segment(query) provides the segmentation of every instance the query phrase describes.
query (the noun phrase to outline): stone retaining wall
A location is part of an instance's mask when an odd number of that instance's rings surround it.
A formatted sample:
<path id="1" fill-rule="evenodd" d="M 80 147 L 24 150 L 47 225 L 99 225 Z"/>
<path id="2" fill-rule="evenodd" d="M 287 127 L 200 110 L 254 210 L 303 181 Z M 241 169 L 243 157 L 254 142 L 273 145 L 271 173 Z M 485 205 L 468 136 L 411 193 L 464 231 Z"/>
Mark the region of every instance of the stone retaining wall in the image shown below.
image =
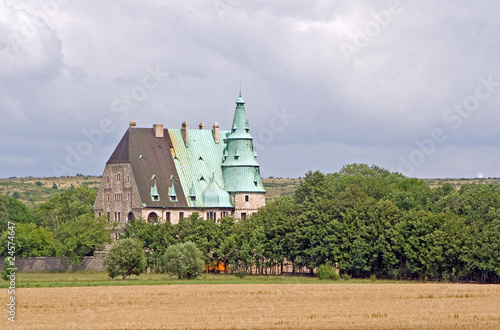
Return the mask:
<path id="1" fill-rule="evenodd" d="M 105 256 L 105 252 L 94 252 L 94 256 L 90 256 L 84 257 L 82 264 L 77 266 L 71 265 L 57 257 L 30 257 L 22 259 L 16 259 L 16 266 L 18 271 L 23 272 L 44 272 L 53 271 L 57 272 L 74 271 L 104 271 L 105 269 L 103 263 Z M 0 259 L 0 267 L 3 267 L 4 262 Z"/>

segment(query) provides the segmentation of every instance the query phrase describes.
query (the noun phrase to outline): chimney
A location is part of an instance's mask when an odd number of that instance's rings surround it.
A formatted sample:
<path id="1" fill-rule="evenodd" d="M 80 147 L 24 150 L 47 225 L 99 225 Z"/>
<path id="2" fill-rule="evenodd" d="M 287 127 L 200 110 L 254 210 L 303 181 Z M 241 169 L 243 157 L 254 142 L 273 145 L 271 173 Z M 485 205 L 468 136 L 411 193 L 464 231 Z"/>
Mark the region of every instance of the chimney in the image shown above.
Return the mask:
<path id="1" fill-rule="evenodd" d="M 182 136 L 186 147 L 188 147 L 188 125 L 187 121 L 184 121 L 182 124 Z"/>
<path id="2" fill-rule="evenodd" d="M 205 126 L 203 122 L 202 121 L 199 125 L 199 129 L 202 130 L 203 130 Z"/>
<path id="3" fill-rule="evenodd" d="M 213 126 L 213 135 L 215 143 L 220 143 L 220 131 L 219 133 L 220 126 L 216 121 Z"/>
<path id="4" fill-rule="evenodd" d="M 135 121 L 131 121 L 129 124 L 129 127 L 136 127 L 136 122 Z"/>
<path id="5" fill-rule="evenodd" d="M 163 138 L 164 134 L 163 125 L 158 124 L 154 124 L 153 127 L 154 133 L 156 138 Z"/>

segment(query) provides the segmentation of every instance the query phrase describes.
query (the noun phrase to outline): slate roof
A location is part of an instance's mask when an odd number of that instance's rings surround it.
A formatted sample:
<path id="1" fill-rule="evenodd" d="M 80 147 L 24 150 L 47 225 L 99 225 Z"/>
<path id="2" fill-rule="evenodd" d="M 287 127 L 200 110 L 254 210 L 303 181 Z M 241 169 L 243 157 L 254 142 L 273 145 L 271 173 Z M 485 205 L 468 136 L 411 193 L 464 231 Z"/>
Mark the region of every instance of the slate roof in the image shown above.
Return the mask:
<path id="1" fill-rule="evenodd" d="M 165 134 L 169 130 L 164 130 L 164 138 L 156 138 L 152 128 L 143 128 L 129 127 L 107 163 L 109 164 L 122 163 L 130 163 L 133 175 L 139 194 L 142 204 L 148 207 L 164 207 L 168 208 L 185 207 L 189 207 L 184 194 L 177 193 L 176 201 L 171 200 L 169 196 L 169 190 L 173 184 L 176 192 L 181 192 L 183 191 L 175 165 L 171 153 L 172 142 L 169 135 Z M 151 194 L 152 188 L 155 184 L 155 180 L 159 198 L 158 202 L 153 200 Z"/>

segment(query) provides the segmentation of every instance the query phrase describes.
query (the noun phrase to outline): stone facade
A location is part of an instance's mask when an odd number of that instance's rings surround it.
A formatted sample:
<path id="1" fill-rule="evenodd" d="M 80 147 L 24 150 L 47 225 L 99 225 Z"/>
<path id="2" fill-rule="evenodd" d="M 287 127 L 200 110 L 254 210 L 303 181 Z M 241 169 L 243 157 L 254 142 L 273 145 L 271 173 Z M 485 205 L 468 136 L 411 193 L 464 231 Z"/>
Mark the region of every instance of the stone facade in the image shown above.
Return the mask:
<path id="1" fill-rule="evenodd" d="M 233 203 L 235 207 L 233 216 L 236 218 L 247 218 L 252 214 L 257 212 L 259 208 L 265 205 L 265 194 L 253 193 L 234 193 L 233 196 Z"/>
<path id="2" fill-rule="evenodd" d="M 94 207 L 96 216 L 107 216 L 109 222 L 115 221 L 120 225 L 112 232 L 112 236 L 115 240 L 122 232 L 127 222 L 133 218 L 141 218 L 143 209 L 135 184 L 130 166 L 130 164 L 107 164 L 104 171 Z"/>

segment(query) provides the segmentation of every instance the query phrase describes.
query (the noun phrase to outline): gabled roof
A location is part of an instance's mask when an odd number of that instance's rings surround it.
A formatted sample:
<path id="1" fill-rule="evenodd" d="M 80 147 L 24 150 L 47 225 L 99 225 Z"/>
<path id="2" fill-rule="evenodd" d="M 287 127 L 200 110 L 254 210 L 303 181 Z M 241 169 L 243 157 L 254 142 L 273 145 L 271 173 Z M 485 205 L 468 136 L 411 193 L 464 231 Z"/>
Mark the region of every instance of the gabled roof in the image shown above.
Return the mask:
<path id="1" fill-rule="evenodd" d="M 184 193 L 178 193 L 183 191 L 183 187 L 177 178 L 179 177 L 171 153 L 172 142 L 169 135 L 164 129 L 164 137 L 160 138 L 155 137 L 154 132 L 152 128 L 143 128 L 129 127 L 127 131 L 123 137 L 107 163 L 107 164 L 126 163 L 130 163 L 134 179 L 143 205 L 149 207 L 164 207 L 169 208 L 184 207 L 188 207 Z M 156 182 L 156 191 L 159 197 L 157 201 L 153 200 L 151 193 Z M 174 200 L 168 195 L 172 190 L 172 185 L 177 193 L 176 200 Z"/>

